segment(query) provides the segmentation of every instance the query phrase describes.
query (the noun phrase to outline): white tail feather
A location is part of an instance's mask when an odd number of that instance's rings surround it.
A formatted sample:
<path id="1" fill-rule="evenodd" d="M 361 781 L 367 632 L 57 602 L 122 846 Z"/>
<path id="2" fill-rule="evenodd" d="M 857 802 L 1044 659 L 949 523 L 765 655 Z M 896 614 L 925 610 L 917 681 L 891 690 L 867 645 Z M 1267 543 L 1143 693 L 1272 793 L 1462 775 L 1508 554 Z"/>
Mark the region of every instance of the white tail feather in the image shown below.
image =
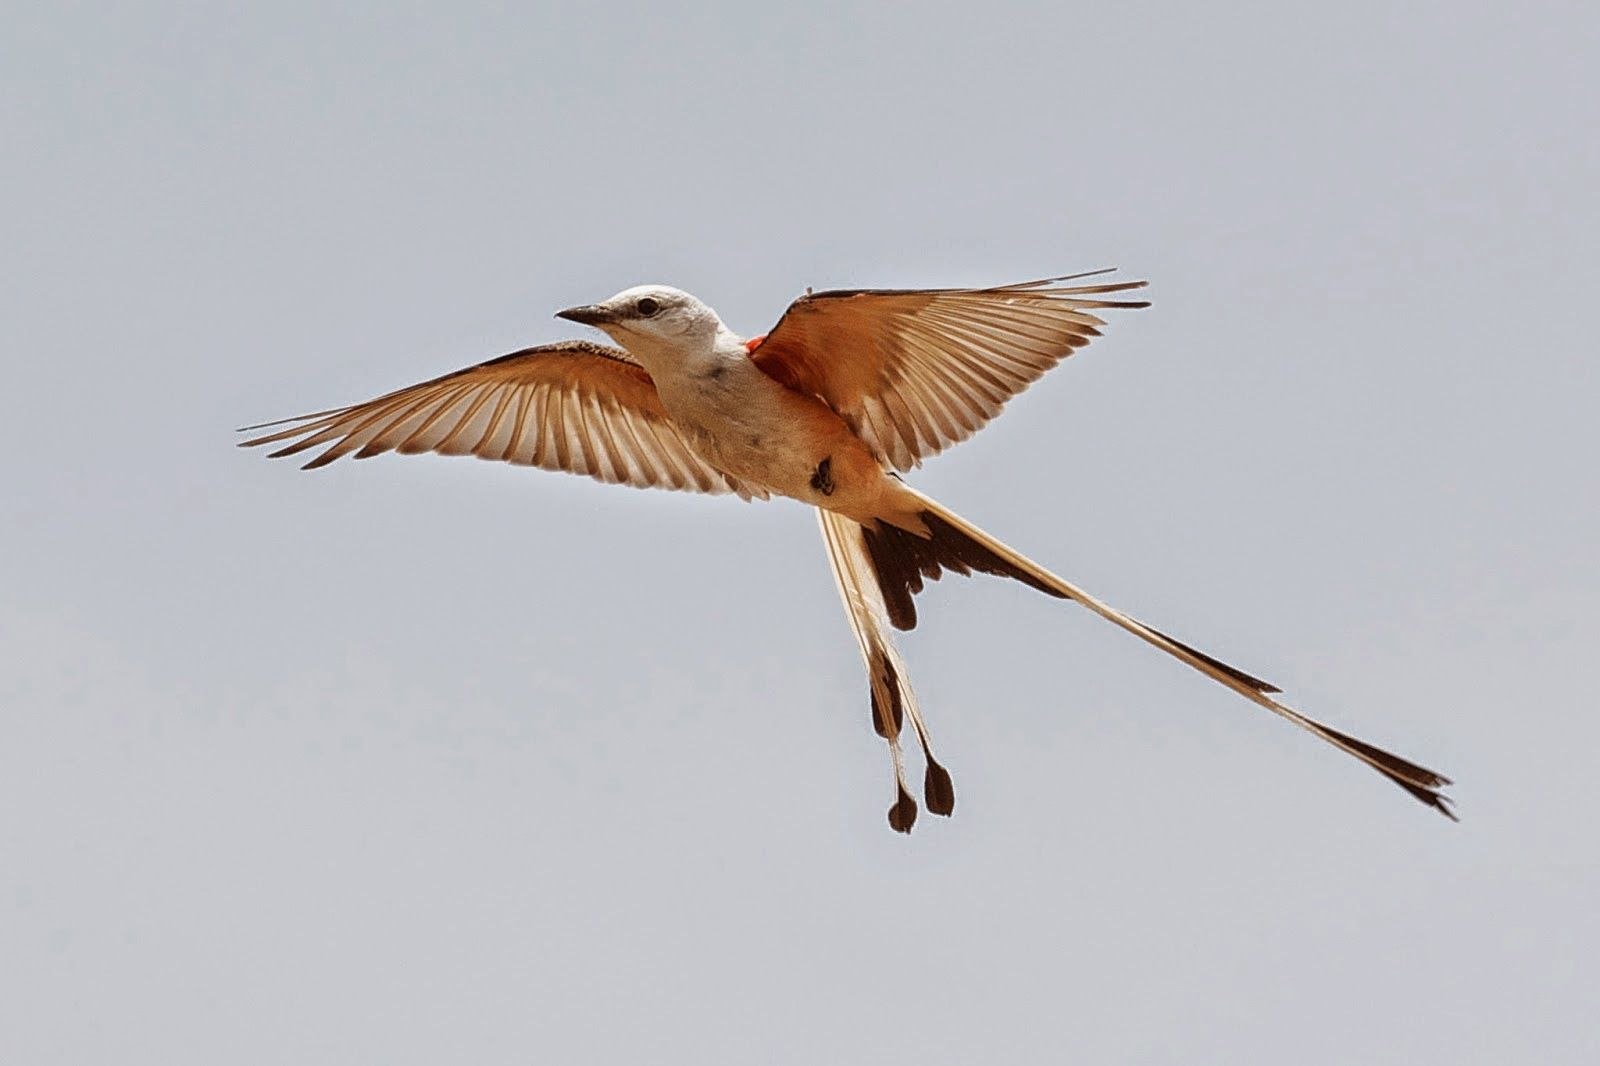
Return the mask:
<path id="1" fill-rule="evenodd" d="M 1070 599 L 1252 701 L 1362 761 L 1394 781 L 1424 803 L 1455 819 L 1439 789 L 1450 783 L 1449 779 L 1324 725 L 1272 698 L 1268 693 L 1278 691 L 1265 683 L 1249 684 L 1252 678 L 1171 638 L 1103 602 L 1037 564 L 927 496 L 903 486 L 922 501 L 926 509 L 1009 564 L 1060 595 Z"/>
<path id="2" fill-rule="evenodd" d="M 891 825 L 908 832 L 916 809 L 907 786 L 899 737 L 901 726 L 896 710 L 910 718 L 929 768 L 925 791 L 930 812 L 948 815 L 953 808 L 954 797 L 948 774 L 932 755 L 928 731 L 908 679 L 905 665 L 892 641 L 886 608 L 862 539 L 862 527 L 847 517 L 819 509 L 818 517 L 834 578 L 849 622 L 867 668 L 876 728 L 890 746 L 898 796 L 890 814 Z"/>

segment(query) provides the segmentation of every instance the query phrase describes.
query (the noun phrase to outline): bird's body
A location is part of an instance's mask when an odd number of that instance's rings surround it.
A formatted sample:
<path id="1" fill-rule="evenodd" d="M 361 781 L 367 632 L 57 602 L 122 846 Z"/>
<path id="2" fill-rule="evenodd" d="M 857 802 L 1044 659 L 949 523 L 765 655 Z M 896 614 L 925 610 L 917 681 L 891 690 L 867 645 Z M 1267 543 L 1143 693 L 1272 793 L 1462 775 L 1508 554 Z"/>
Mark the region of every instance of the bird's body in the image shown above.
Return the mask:
<path id="1" fill-rule="evenodd" d="M 812 394 L 790 387 L 763 370 L 755 359 L 765 338 L 746 339 L 730 330 L 713 310 L 686 293 L 664 286 L 640 286 L 612 298 L 618 306 L 627 307 L 647 298 L 682 313 L 690 328 L 671 330 L 667 337 L 639 329 L 639 321 L 587 308 L 563 312 L 567 317 L 614 330 L 628 352 L 648 373 L 667 417 L 689 447 L 711 467 L 760 493 L 786 496 L 874 527 L 881 521 L 920 532 L 919 505 L 837 411 Z M 656 325 L 663 311 L 645 321 Z"/>
<path id="2" fill-rule="evenodd" d="M 712 309 L 686 292 L 660 285 L 626 289 L 603 303 L 567 309 L 560 317 L 601 328 L 622 348 L 572 341 L 524 350 L 360 404 L 288 420 L 292 426 L 243 443 L 288 442 L 274 456 L 325 446 L 307 467 L 389 451 L 463 454 L 580 473 L 608 482 L 738 494 L 747 499 L 787 496 L 815 507 L 844 606 L 868 669 L 874 727 L 889 743 L 897 786 L 890 825 L 908 832 L 918 811 L 905 778 L 898 738 L 908 717 L 928 763 L 923 796 L 934 813 L 951 814 L 955 796 L 949 775 L 932 756 L 928 734 L 888 629 L 911 629 L 917 620 L 912 597 L 944 571 L 1003 575 L 1083 606 L 1378 770 L 1426 804 L 1450 816 L 1438 774 L 1312 720 L 1273 698 L 1279 689 L 1111 608 L 910 487 L 897 474 L 981 428 L 1013 396 L 1099 332 L 1095 308 L 1146 306 L 1141 302 L 1105 299 L 1143 282 L 1067 286 L 1059 278 L 989 289 L 810 291 L 791 306 L 771 332 L 748 340 L 729 329 Z"/>
<path id="3" fill-rule="evenodd" d="M 714 468 L 771 494 L 786 496 L 863 521 L 877 519 L 880 499 L 894 481 L 841 417 L 816 398 L 783 386 L 758 368 L 744 342 L 730 333 L 720 337 L 709 357 L 661 361 L 649 369 L 667 415 L 692 449 Z"/>

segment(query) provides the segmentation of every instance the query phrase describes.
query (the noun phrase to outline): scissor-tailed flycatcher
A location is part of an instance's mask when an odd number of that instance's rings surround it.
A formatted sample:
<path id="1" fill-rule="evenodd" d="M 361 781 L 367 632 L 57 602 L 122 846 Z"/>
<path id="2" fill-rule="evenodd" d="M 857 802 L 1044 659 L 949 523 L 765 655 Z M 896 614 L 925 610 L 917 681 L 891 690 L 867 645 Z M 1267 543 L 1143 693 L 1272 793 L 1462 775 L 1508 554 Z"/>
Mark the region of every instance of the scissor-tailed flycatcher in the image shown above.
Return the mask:
<path id="1" fill-rule="evenodd" d="M 926 760 L 924 800 L 933 813 L 949 815 L 955 806 L 952 779 L 931 753 L 928 734 L 888 628 L 911 629 L 917 620 L 912 596 L 945 571 L 1006 575 L 1053 596 L 1070 599 L 1374 768 L 1420 801 L 1452 818 L 1441 775 L 1310 719 L 1273 698 L 1280 690 L 1130 617 L 1058 577 L 909 486 L 896 474 L 976 432 L 1040 375 L 1099 334 L 1098 309 L 1145 307 L 1147 302 L 1103 298 L 1145 285 L 1141 282 L 1064 285 L 1087 274 L 984 289 L 829 291 L 797 298 L 769 333 L 746 339 L 732 332 L 712 309 L 688 293 L 659 284 L 630 288 L 603 302 L 559 311 L 561 318 L 600 328 L 622 348 L 574 340 L 526 349 L 355 405 L 249 428 L 289 427 L 242 442 L 244 447 L 288 441 L 273 458 L 324 447 L 305 468 L 387 452 L 465 455 L 587 475 L 605 482 L 762 498 L 780 494 L 814 505 L 845 609 L 868 667 L 874 727 L 889 743 L 896 788 L 890 826 L 908 833 L 918 813 L 903 768 L 899 736 L 909 717 Z"/>

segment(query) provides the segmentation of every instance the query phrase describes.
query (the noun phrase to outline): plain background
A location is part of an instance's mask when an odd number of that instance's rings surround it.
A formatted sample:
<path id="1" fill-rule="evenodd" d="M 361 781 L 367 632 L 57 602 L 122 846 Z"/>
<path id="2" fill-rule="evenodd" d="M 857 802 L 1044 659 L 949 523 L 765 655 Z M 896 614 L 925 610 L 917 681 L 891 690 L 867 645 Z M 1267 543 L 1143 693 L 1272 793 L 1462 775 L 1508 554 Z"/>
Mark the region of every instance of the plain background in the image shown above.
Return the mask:
<path id="1" fill-rule="evenodd" d="M 268 5 L 6 4 L 0 27 L 0 352 L 6 360 L 0 606 L 0 1054 L 7 1063 L 685 1062 L 1592 1063 L 1597 1010 L 1596 645 L 1600 644 L 1594 295 L 1600 280 L 1600 20 L 1592 4 L 1059 5 Z M 1099 595 L 1282 685 L 1296 705 L 1455 776 L 1462 824 L 1452 826 L 1363 768 L 1085 613 L 1009 582 L 945 579 L 902 645 L 960 795 L 956 818 L 888 831 L 889 769 L 811 517 L 802 507 L 642 492 L 466 459 L 380 459 L 309 474 L 234 448 L 233 426 L 359 399 L 524 345 L 573 335 L 553 310 L 657 279 L 696 291 L 742 333 L 761 332 L 803 286 L 985 284 L 1110 265 L 1151 280 L 1152 310 L 1126 314 L 974 440 L 927 464 L 916 483 Z"/>

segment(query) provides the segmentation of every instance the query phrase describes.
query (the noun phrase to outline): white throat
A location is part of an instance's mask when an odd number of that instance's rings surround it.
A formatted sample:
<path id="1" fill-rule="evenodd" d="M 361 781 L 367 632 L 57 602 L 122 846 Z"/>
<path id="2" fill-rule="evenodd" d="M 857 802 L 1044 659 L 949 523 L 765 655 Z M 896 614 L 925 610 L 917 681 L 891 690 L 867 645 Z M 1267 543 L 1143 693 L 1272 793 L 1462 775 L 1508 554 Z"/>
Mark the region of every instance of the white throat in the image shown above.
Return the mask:
<path id="1" fill-rule="evenodd" d="M 716 332 L 708 334 L 692 334 L 667 338 L 631 330 L 618 332 L 615 338 L 658 382 L 671 378 L 698 377 L 715 374 L 729 365 L 746 361 L 749 356 L 742 339 L 718 321 Z"/>

